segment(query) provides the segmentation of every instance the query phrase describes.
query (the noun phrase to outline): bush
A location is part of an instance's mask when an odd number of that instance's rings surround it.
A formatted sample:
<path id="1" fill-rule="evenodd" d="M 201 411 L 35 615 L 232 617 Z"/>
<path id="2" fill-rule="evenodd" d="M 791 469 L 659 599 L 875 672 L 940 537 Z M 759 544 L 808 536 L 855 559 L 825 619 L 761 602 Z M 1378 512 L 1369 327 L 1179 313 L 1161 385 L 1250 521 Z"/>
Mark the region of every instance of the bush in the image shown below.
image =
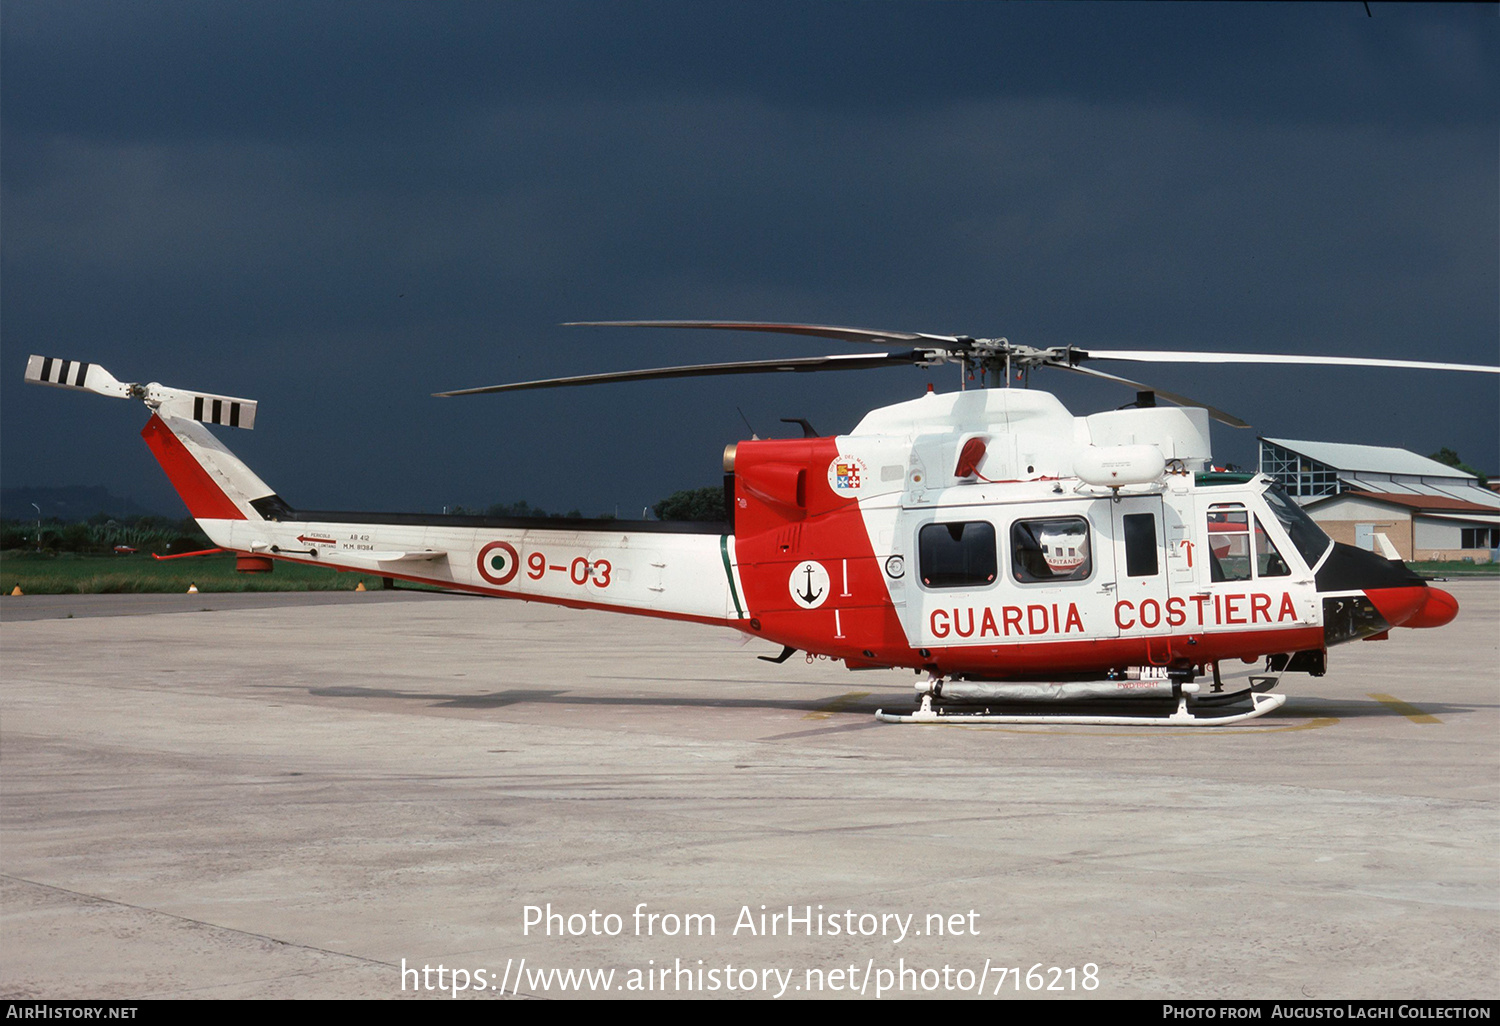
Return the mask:
<path id="1" fill-rule="evenodd" d="M 100 513 L 82 522 L 63 524 L 55 521 L 41 524 L 41 548 L 49 551 L 94 554 L 111 552 L 116 546 L 125 545 L 141 551 L 192 551 L 211 548 L 212 544 L 191 518 L 181 521 L 152 515 L 119 522 Z M 37 549 L 35 521 L 8 521 L 0 525 L 0 549 Z"/>
<path id="2" fill-rule="evenodd" d="M 727 520 L 727 514 L 722 487 L 709 487 L 676 492 L 653 506 L 653 512 L 658 520 L 715 522 Z"/>

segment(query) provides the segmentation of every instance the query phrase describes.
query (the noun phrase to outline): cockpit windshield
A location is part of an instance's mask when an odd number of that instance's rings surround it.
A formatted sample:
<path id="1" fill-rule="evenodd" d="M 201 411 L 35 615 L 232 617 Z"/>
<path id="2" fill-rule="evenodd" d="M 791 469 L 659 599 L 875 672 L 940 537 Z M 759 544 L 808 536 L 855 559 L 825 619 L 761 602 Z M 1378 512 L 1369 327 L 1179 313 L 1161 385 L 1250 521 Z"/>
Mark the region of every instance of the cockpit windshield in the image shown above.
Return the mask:
<path id="1" fill-rule="evenodd" d="M 1316 568 L 1319 561 L 1333 543 L 1329 537 L 1308 514 L 1277 485 L 1273 484 L 1265 490 L 1264 495 L 1268 505 L 1309 567 Z"/>

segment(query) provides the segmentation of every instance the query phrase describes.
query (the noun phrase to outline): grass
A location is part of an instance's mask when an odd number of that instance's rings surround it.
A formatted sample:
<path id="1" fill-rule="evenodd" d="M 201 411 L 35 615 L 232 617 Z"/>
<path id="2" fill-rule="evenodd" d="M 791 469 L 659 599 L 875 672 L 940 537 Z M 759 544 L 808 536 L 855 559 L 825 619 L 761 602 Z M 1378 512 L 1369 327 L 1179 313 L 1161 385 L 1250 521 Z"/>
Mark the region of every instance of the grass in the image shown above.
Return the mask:
<path id="1" fill-rule="evenodd" d="M 8 594 L 18 585 L 24 594 L 185 593 L 190 585 L 196 585 L 200 592 L 249 592 L 354 590 L 361 581 L 369 591 L 381 588 L 381 576 L 373 574 L 347 572 L 277 561 L 271 573 L 238 573 L 233 555 L 218 555 L 158 561 L 143 553 L 123 556 L 37 553 L 24 550 L 7 550 L 0 554 L 0 593 Z"/>
<path id="2" fill-rule="evenodd" d="M 1413 570 L 1425 577 L 1500 577 L 1500 562 L 1475 563 L 1460 561 L 1421 561 L 1406 563 Z"/>

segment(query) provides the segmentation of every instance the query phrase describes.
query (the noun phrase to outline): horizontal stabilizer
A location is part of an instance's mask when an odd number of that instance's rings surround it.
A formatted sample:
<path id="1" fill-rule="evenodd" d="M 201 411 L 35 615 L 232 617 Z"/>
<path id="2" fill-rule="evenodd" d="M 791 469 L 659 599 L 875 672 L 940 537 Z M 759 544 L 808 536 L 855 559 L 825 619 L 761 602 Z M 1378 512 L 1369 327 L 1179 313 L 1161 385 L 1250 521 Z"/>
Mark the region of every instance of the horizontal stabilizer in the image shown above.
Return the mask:
<path id="1" fill-rule="evenodd" d="M 87 391 L 111 397 L 141 399 L 148 407 L 166 416 L 173 416 L 212 424 L 249 429 L 253 428 L 257 404 L 255 400 L 165 387 L 155 382 L 144 385 L 120 382 L 100 366 L 85 362 L 30 355 L 24 379 L 29 383 Z"/>
<path id="2" fill-rule="evenodd" d="M 340 551 L 339 556 L 353 555 L 358 558 L 370 559 L 381 563 L 394 562 L 431 561 L 446 556 L 446 550 L 434 550 L 429 549 L 414 551 L 388 551 L 347 553 Z"/>
<path id="3" fill-rule="evenodd" d="M 448 555 L 447 550 L 433 549 L 407 550 L 360 550 L 340 549 L 329 539 L 318 536 L 299 535 L 296 540 L 300 543 L 332 546 L 318 549 L 323 554 L 336 557 L 341 562 L 395 563 L 400 562 L 429 562 L 444 558 Z M 269 552 L 275 554 L 303 552 L 307 550 L 282 548 L 263 541 L 257 541 L 250 544 L 249 549 L 252 553 Z"/>

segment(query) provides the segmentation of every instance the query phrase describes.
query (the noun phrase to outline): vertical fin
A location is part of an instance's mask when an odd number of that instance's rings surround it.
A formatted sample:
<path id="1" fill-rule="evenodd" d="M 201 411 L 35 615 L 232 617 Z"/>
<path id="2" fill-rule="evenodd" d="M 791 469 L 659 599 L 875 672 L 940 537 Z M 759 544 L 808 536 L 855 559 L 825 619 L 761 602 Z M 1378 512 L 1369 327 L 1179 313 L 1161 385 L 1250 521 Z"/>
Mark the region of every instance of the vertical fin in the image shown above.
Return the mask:
<path id="1" fill-rule="evenodd" d="M 246 520 L 247 516 L 228 495 L 220 484 L 158 415 L 153 415 L 142 431 L 142 435 L 194 519 Z"/>

